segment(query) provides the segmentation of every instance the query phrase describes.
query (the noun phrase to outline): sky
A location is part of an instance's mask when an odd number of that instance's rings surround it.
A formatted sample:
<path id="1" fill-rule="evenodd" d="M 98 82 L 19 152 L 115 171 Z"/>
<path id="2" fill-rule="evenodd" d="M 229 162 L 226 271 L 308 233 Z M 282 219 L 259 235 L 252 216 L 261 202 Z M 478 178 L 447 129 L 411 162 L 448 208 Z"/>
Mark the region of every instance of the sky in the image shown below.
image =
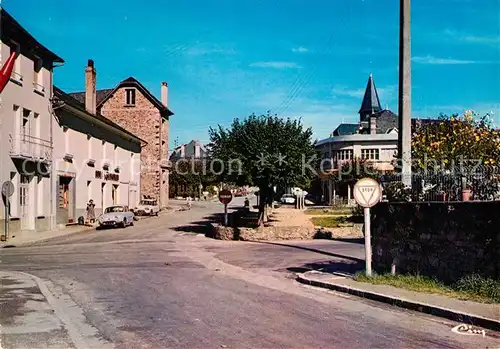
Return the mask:
<path id="1" fill-rule="evenodd" d="M 170 147 L 197 139 L 203 142 L 209 142 L 208 129 L 218 125 L 229 126 L 233 119 L 270 111 L 284 117 L 301 118 L 304 126 L 313 128 L 314 138 L 325 138 L 342 122 L 356 122 L 359 118 L 358 112 L 368 77 L 372 72 L 382 106 L 397 113 L 399 24 L 399 0 L 182 0 L 160 0 L 152 1 L 112 0 L 3 0 L 1 5 L 40 42 L 65 60 L 64 66 L 56 68 L 54 75 L 55 84 L 67 92 L 84 91 L 84 68 L 88 59 L 95 60 L 98 89 L 111 88 L 131 75 L 160 98 L 160 82 L 167 81 L 169 85 L 169 108 L 175 113 L 170 124 Z M 412 117 L 436 117 L 441 113 L 450 114 L 472 109 L 481 114 L 494 111 L 493 121 L 500 127 L 500 2 L 496 0 L 444 0 L 414 1 L 412 7 Z"/>

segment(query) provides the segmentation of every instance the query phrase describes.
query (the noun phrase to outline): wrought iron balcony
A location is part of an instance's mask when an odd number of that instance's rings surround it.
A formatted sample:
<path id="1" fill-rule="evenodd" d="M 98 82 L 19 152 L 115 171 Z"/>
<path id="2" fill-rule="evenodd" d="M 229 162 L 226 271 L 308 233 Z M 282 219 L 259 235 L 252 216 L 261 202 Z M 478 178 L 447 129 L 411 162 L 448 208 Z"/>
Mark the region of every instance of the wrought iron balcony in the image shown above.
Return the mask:
<path id="1" fill-rule="evenodd" d="M 12 134 L 9 136 L 10 150 L 10 157 L 15 158 L 29 160 L 47 163 L 51 163 L 52 159 L 52 146 L 50 141 L 38 138 L 25 134 Z"/>

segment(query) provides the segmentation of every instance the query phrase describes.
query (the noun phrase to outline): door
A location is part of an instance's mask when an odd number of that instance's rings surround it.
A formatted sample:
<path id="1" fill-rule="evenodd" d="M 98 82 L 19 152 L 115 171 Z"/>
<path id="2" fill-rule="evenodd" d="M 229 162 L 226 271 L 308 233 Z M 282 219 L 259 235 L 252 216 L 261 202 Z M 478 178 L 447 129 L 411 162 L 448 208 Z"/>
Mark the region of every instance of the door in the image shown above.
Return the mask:
<path id="1" fill-rule="evenodd" d="M 29 176 L 21 175 L 20 180 L 19 194 L 20 214 L 21 226 L 21 230 L 28 230 L 32 228 L 32 218 L 30 214 L 30 205 L 29 188 L 29 184 L 30 180 Z"/>
<path id="2" fill-rule="evenodd" d="M 105 207 L 105 195 L 104 197 L 105 189 L 105 183 L 101 183 L 101 203 L 102 213 L 104 213 Z"/>
<path id="3" fill-rule="evenodd" d="M 113 183 L 112 188 L 112 203 L 113 205 L 117 205 L 118 203 L 118 185 L 114 185 Z"/>

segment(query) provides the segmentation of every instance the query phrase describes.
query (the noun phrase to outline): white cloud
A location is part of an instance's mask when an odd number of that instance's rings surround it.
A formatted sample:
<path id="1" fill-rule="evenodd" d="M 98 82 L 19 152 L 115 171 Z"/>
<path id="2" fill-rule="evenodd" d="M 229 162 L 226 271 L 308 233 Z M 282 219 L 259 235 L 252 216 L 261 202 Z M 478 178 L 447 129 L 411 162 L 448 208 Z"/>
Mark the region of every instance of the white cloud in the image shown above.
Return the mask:
<path id="1" fill-rule="evenodd" d="M 309 49 L 305 47 L 299 46 L 301 47 L 298 47 L 292 48 L 292 52 L 297 53 L 304 53 L 309 52 Z"/>
<path id="2" fill-rule="evenodd" d="M 441 65 L 462 65 L 466 64 L 487 63 L 485 62 L 469 60 L 463 60 L 448 58 L 439 58 L 428 55 L 426 56 L 416 56 L 412 58 L 412 61 L 416 63 L 422 64 Z"/>
<path id="3" fill-rule="evenodd" d="M 279 69 L 294 69 L 301 68 L 301 66 L 294 62 L 280 61 L 267 61 L 265 62 L 258 62 L 252 63 L 251 62 L 250 67 L 270 68 Z"/>
<path id="4" fill-rule="evenodd" d="M 189 49 L 186 51 L 188 55 L 195 56 L 203 55 L 216 54 L 230 55 L 238 53 L 234 49 L 230 48 L 224 48 L 216 46 L 205 46 L 203 45 L 198 47 L 193 47 Z"/>
<path id="5" fill-rule="evenodd" d="M 446 29 L 444 32 L 446 36 L 447 36 L 459 41 L 478 44 L 497 45 L 500 43 L 500 36 L 479 36 L 471 34 L 465 34 L 454 31 L 455 30 Z"/>

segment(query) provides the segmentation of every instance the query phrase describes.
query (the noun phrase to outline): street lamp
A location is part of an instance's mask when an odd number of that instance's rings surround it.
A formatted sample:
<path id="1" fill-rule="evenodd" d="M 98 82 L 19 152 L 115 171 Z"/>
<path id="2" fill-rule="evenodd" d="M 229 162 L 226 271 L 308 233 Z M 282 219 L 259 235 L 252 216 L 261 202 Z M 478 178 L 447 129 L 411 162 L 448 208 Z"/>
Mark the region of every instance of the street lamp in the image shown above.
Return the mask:
<path id="1" fill-rule="evenodd" d="M 399 59 L 399 108 L 398 112 L 399 116 L 398 121 L 398 148 L 402 177 L 402 181 L 405 186 L 410 187 L 412 183 L 411 178 L 411 54 L 410 17 L 411 11 L 410 0 L 400 0 L 400 36 Z"/>

